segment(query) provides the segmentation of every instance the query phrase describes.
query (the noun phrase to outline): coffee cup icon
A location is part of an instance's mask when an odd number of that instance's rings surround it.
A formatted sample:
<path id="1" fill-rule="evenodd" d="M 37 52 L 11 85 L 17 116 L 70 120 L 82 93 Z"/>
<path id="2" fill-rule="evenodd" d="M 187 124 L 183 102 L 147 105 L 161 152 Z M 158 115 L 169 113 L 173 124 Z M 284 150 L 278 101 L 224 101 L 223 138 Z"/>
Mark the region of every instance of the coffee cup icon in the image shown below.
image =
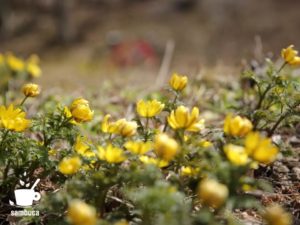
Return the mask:
<path id="1" fill-rule="evenodd" d="M 33 203 L 33 201 L 38 201 L 41 197 L 40 193 L 33 191 L 35 190 L 29 189 L 18 189 L 14 191 L 16 200 L 16 204 L 20 206 L 31 206 Z"/>
<path id="2" fill-rule="evenodd" d="M 34 189 L 38 183 L 39 183 L 40 179 L 37 179 L 36 181 L 30 189 L 18 189 L 14 191 L 15 195 L 16 203 L 18 206 L 31 206 L 33 203 L 33 201 L 37 201 L 40 200 L 41 196 L 40 193 L 34 191 Z"/>

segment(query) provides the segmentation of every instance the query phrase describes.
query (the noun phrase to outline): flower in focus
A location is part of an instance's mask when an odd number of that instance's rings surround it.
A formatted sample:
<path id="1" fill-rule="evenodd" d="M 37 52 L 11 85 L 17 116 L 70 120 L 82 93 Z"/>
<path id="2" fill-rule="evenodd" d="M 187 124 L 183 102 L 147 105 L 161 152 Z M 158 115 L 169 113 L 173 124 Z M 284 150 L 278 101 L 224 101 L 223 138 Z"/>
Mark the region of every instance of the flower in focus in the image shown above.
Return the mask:
<path id="1" fill-rule="evenodd" d="M 9 130 L 20 132 L 25 130 L 25 129 L 29 127 L 30 123 L 30 120 L 28 120 L 24 117 L 27 115 L 22 110 L 18 108 L 14 109 L 14 107 L 15 106 L 11 105 L 7 108 L 4 106 L 0 106 L 0 127 L 3 127 Z"/>
<path id="2" fill-rule="evenodd" d="M 85 157 L 90 158 L 96 156 L 96 155 L 90 148 L 90 142 L 84 137 L 78 136 L 75 143 L 74 148 L 77 153 Z"/>
<path id="3" fill-rule="evenodd" d="M 215 180 L 211 179 L 205 179 L 200 182 L 198 189 L 198 195 L 201 201 L 206 205 L 214 208 L 218 208 L 224 204 L 228 196 L 229 192 L 227 186 L 220 183 Z"/>
<path id="4" fill-rule="evenodd" d="M 154 150 L 158 157 L 166 161 L 169 161 L 173 159 L 177 153 L 179 148 L 179 147 L 176 141 L 172 138 L 171 138 L 166 134 L 162 134 L 164 133 L 156 135 L 156 136 L 154 140 Z"/>
<path id="5" fill-rule="evenodd" d="M 294 45 L 291 45 L 286 48 L 282 49 L 281 54 L 281 55 L 285 62 L 291 65 L 300 65 L 300 57 L 298 55 L 298 51 L 294 49 Z"/>
<path id="6" fill-rule="evenodd" d="M 181 91 L 186 87 L 188 80 L 187 76 L 183 76 L 176 74 L 178 73 L 173 73 L 173 75 L 172 75 L 170 80 L 169 83 L 173 90 L 177 91 Z"/>
<path id="7" fill-rule="evenodd" d="M 81 165 L 81 161 L 79 157 L 78 156 L 74 156 L 74 157 L 63 158 L 63 160 L 59 163 L 58 168 L 61 173 L 66 175 L 70 175 L 75 173 L 80 169 Z"/>
<path id="8" fill-rule="evenodd" d="M 292 223 L 292 219 L 291 215 L 287 212 L 279 205 L 272 205 L 268 207 L 267 207 L 263 215 L 263 217 L 267 223 L 269 225 L 291 225 Z"/>
<path id="9" fill-rule="evenodd" d="M 136 132 L 137 127 L 137 123 L 133 121 L 128 121 L 125 119 L 120 119 L 114 122 L 110 122 L 109 120 L 111 117 L 109 114 L 105 116 L 102 122 L 101 127 L 102 132 L 107 133 L 113 134 L 117 134 L 127 137 L 133 136 Z"/>
<path id="10" fill-rule="evenodd" d="M 224 124 L 224 132 L 225 134 L 235 136 L 242 137 L 246 135 L 252 130 L 253 126 L 251 122 L 251 121 L 246 118 L 243 118 L 239 116 L 233 117 L 232 116 L 230 113 L 228 116 L 227 114 Z"/>
<path id="11" fill-rule="evenodd" d="M 229 161 L 235 165 L 239 166 L 247 164 L 249 160 L 248 157 L 246 150 L 244 147 L 231 144 L 229 144 L 224 146 L 224 151 Z"/>
<path id="12" fill-rule="evenodd" d="M 148 101 L 141 100 L 137 102 L 137 106 L 136 109 L 139 115 L 142 117 L 150 118 L 155 116 L 159 114 L 163 109 L 165 105 L 160 102 L 156 100 L 152 100 Z"/>
<path id="13" fill-rule="evenodd" d="M 265 138 L 261 136 L 258 132 L 250 132 L 246 137 L 245 142 L 245 146 L 247 154 L 255 160 L 261 163 L 267 164 L 273 162 L 276 158 L 278 152 L 278 148 L 272 144 L 272 142 L 270 138 Z"/>
<path id="14" fill-rule="evenodd" d="M 24 70 L 25 66 L 24 61 L 21 59 L 17 57 L 11 53 L 8 53 L 6 56 L 6 60 L 7 64 L 12 71 L 16 72 L 20 72 Z"/>
<path id="15" fill-rule="evenodd" d="M 89 104 L 90 103 L 86 100 L 82 98 L 76 98 L 72 103 L 70 107 L 70 111 L 72 115 L 72 116 L 76 122 L 86 122 L 92 120 L 94 112 L 90 109 Z"/>
<path id="16" fill-rule="evenodd" d="M 68 218 L 72 224 L 77 225 L 95 225 L 97 221 L 97 217 L 95 208 L 91 206 L 80 200 L 76 200 L 78 199 L 71 201 L 68 208 L 68 215 L 67 213 Z"/>
<path id="17" fill-rule="evenodd" d="M 27 61 L 27 68 L 26 66 L 27 71 L 29 74 L 30 75 L 35 78 L 38 77 L 40 77 L 42 73 L 41 69 L 39 65 L 39 61 L 40 61 L 38 56 L 36 55 L 31 55 L 29 59 Z"/>
<path id="18" fill-rule="evenodd" d="M 106 148 L 98 146 L 98 157 L 102 160 L 104 160 L 108 162 L 109 163 L 120 163 L 127 159 L 126 158 L 124 155 L 124 151 L 121 149 L 117 147 L 115 147 L 110 144 L 111 145 L 106 146 Z"/>
<path id="19" fill-rule="evenodd" d="M 196 107 L 193 108 L 191 113 L 190 114 L 189 109 L 183 106 L 179 106 L 176 110 L 173 110 L 166 120 L 168 120 L 168 124 L 175 130 L 180 129 L 184 129 L 188 131 L 195 132 L 197 132 L 204 128 L 204 119 L 199 119 L 199 109 Z"/>
<path id="20" fill-rule="evenodd" d="M 167 161 L 160 159 L 155 158 L 143 155 L 144 156 L 140 156 L 139 159 L 142 163 L 146 164 L 150 164 L 155 165 L 161 168 L 165 167 L 169 165 L 168 161 Z"/>
<path id="21" fill-rule="evenodd" d="M 124 145 L 126 149 L 135 154 L 143 155 L 144 154 L 149 151 L 152 147 L 152 143 L 150 142 L 134 141 L 129 141 L 124 144 Z"/>
<path id="22" fill-rule="evenodd" d="M 39 95 L 40 93 L 40 89 L 39 85 L 31 83 L 29 83 L 24 85 L 23 84 L 22 90 L 23 94 L 27 97 L 35 97 Z"/>

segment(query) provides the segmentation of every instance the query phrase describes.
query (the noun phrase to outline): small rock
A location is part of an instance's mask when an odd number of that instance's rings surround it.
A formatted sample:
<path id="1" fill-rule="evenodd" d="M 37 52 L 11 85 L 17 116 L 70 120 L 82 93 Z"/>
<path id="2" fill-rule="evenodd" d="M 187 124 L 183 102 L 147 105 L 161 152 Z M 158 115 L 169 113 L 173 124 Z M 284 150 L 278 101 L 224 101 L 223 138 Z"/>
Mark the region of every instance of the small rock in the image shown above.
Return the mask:
<path id="1" fill-rule="evenodd" d="M 277 162 L 274 166 L 274 170 L 279 173 L 288 173 L 289 171 L 288 167 L 284 165 L 280 162 Z"/>
<path id="2" fill-rule="evenodd" d="M 292 169 L 293 175 L 293 179 L 298 180 L 300 180 L 300 168 L 299 167 L 295 167 Z"/>

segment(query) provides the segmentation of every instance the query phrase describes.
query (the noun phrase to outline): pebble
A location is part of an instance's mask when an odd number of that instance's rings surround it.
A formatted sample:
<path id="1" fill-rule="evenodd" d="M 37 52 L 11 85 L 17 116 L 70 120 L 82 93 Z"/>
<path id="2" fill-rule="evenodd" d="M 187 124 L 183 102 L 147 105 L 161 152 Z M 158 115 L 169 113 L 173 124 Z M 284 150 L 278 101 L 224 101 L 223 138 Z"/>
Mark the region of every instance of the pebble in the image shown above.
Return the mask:
<path id="1" fill-rule="evenodd" d="M 295 167 L 292 169 L 293 175 L 293 179 L 300 181 L 300 168 L 299 167 Z"/>

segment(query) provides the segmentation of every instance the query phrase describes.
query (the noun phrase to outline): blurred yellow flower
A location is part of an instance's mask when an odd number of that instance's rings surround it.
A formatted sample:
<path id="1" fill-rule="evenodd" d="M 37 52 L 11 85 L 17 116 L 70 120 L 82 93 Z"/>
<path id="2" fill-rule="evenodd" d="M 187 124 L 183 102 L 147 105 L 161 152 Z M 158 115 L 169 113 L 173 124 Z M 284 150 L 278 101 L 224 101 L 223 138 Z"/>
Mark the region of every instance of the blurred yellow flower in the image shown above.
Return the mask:
<path id="1" fill-rule="evenodd" d="M 147 164 L 152 164 L 157 166 L 161 168 L 165 167 L 169 165 L 169 162 L 164 160 L 151 157 L 144 155 L 142 156 L 140 156 L 139 159 L 142 163 Z"/>
<path id="2" fill-rule="evenodd" d="M 272 162 L 276 159 L 278 152 L 278 148 L 272 144 L 272 142 L 270 138 L 265 138 L 261 136 L 258 132 L 251 132 L 246 136 L 245 141 L 245 146 L 247 154 L 255 160 L 260 163 L 262 163 L 267 164 Z"/>
<path id="3" fill-rule="evenodd" d="M 249 160 L 247 153 L 245 148 L 241 146 L 230 144 L 228 144 L 224 146 L 224 151 L 229 161 L 233 164 L 239 166 L 247 164 Z"/>
<path id="4" fill-rule="evenodd" d="M 200 170 L 199 168 L 195 168 L 188 166 L 182 166 L 180 170 L 180 175 L 183 176 L 194 176 L 198 174 Z"/>
<path id="5" fill-rule="evenodd" d="M 76 199 L 70 202 L 69 206 L 67 212 L 68 210 L 67 216 L 72 225 L 96 225 L 97 221 L 97 216 L 95 208 L 91 206 L 80 200 Z"/>
<path id="6" fill-rule="evenodd" d="M 176 110 L 173 110 L 167 119 L 168 120 L 168 124 L 175 130 L 180 129 L 184 129 L 188 131 L 195 132 L 197 132 L 204 128 L 204 119 L 199 119 L 199 109 L 196 107 L 193 108 L 191 113 L 190 114 L 189 109 L 183 106 L 179 106 Z"/>
<path id="7" fill-rule="evenodd" d="M 57 150 L 55 149 L 51 149 L 48 151 L 48 155 L 51 156 L 55 156 L 57 154 Z"/>
<path id="8" fill-rule="evenodd" d="M 69 109 L 69 108 L 65 106 L 64 109 L 64 114 L 66 117 L 66 118 L 70 119 L 70 123 L 74 124 L 75 125 L 79 124 L 72 118 L 72 114 Z"/>
<path id="9" fill-rule="evenodd" d="M 18 108 L 14 109 L 14 107 L 15 106 L 11 105 L 7 108 L 4 106 L 0 106 L 0 127 L 3 127 L 9 130 L 20 132 L 23 131 L 30 126 L 30 120 L 25 119 L 26 114 L 22 110 Z"/>
<path id="10" fill-rule="evenodd" d="M 218 208 L 222 206 L 225 202 L 228 197 L 229 193 L 227 186 L 222 184 L 215 180 L 211 179 L 205 179 L 200 182 L 198 189 L 198 195 L 201 201 L 206 205 L 214 208 Z"/>
<path id="11" fill-rule="evenodd" d="M 292 216 L 281 207 L 280 205 L 275 204 L 266 208 L 265 212 L 263 213 L 263 217 L 267 223 L 267 225 L 292 225 Z"/>
<path id="12" fill-rule="evenodd" d="M 11 53 L 7 53 L 6 58 L 6 60 L 7 64 L 12 71 L 16 72 L 20 72 L 24 70 L 25 66 L 25 65 L 24 61 L 20 58 L 17 57 Z"/>
<path id="13" fill-rule="evenodd" d="M 100 146 L 98 146 L 98 157 L 102 160 L 104 160 L 108 162 L 109 163 L 120 163 L 127 159 L 126 158 L 123 150 L 117 147 L 115 147 L 110 144 L 105 148 Z"/>
<path id="14" fill-rule="evenodd" d="M 281 52 L 281 55 L 285 62 L 291 65 L 300 65 L 300 57 L 298 55 L 298 51 L 294 49 L 294 45 L 291 45 L 286 48 L 283 48 Z"/>
<path id="15" fill-rule="evenodd" d="M 125 219 L 121 219 L 123 220 L 120 220 L 113 224 L 116 225 L 129 225 L 129 224 Z"/>
<path id="16" fill-rule="evenodd" d="M 160 102 L 156 100 L 152 100 L 148 101 L 141 100 L 137 102 L 137 105 L 136 109 L 138 113 L 141 117 L 145 117 L 150 118 L 155 116 L 159 114 L 163 109 L 165 105 Z"/>
<path id="17" fill-rule="evenodd" d="M 204 139 L 199 142 L 199 146 L 200 146 L 204 148 L 208 148 L 214 145 L 213 144 L 213 143 Z"/>
<path id="18" fill-rule="evenodd" d="M 126 149 L 135 154 L 137 154 L 142 155 L 151 150 L 152 146 L 152 142 L 133 141 L 129 141 L 124 144 L 124 145 Z"/>
<path id="19" fill-rule="evenodd" d="M 22 90 L 23 94 L 27 97 L 35 97 L 39 95 L 40 93 L 40 89 L 39 85 L 31 83 L 29 83 L 24 85 L 23 84 Z"/>
<path id="20" fill-rule="evenodd" d="M 172 138 L 171 138 L 166 134 L 162 133 L 155 136 L 154 141 L 154 150 L 158 157 L 166 161 L 169 161 L 173 159 L 177 153 L 179 149 L 179 147 L 176 141 Z"/>
<path id="21" fill-rule="evenodd" d="M 67 157 L 63 158 L 63 160 L 59 163 L 58 168 L 60 172 L 66 175 L 70 175 L 75 173 L 80 169 L 81 165 L 81 161 L 79 157 L 78 156 L 74 156 L 72 157 Z"/>
<path id="22" fill-rule="evenodd" d="M 30 75 L 35 78 L 38 77 L 40 77 L 42 73 L 41 69 L 39 65 L 39 61 L 40 61 L 38 56 L 36 55 L 31 55 L 29 59 L 27 61 L 27 68 L 26 66 L 27 71 L 29 74 Z"/>
<path id="23" fill-rule="evenodd" d="M 109 120 L 111 117 L 109 114 L 104 117 L 104 118 L 101 125 L 101 129 L 104 133 L 117 134 L 127 137 L 133 136 L 136 132 L 137 127 L 137 123 L 133 121 L 128 121 L 125 119 L 120 119 L 114 122 L 110 122 Z"/>
<path id="24" fill-rule="evenodd" d="M 75 151 L 79 154 L 83 156 L 88 158 L 95 157 L 96 155 L 90 148 L 90 141 L 88 141 L 86 137 L 77 136 L 76 141 L 74 147 Z"/>
<path id="25" fill-rule="evenodd" d="M 173 90 L 177 91 L 181 91 L 186 87 L 188 80 L 187 76 L 183 76 L 176 74 L 178 73 L 173 73 L 173 74 L 170 79 L 169 83 Z"/>
<path id="26" fill-rule="evenodd" d="M 252 130 L 253 126 L 251 122 L 251 121 L 246 118 L 243 118 L 239 116 L 232 117 L 232 115 L 230 114 L 226 116 L 224 124 L 224 132 L 225 134 L 235 136 L 242 137 L 246 135 Z"/>
<path id="27" fill-rule="evenodd" d="M 90 109 L 88 101 L 82 98 L 76 98 L 72 103 L 70 107 L 70 111 L 72 115 L 72 116 L 76 122 L 86 122 L 92 120 L 94 112 Z"/>

